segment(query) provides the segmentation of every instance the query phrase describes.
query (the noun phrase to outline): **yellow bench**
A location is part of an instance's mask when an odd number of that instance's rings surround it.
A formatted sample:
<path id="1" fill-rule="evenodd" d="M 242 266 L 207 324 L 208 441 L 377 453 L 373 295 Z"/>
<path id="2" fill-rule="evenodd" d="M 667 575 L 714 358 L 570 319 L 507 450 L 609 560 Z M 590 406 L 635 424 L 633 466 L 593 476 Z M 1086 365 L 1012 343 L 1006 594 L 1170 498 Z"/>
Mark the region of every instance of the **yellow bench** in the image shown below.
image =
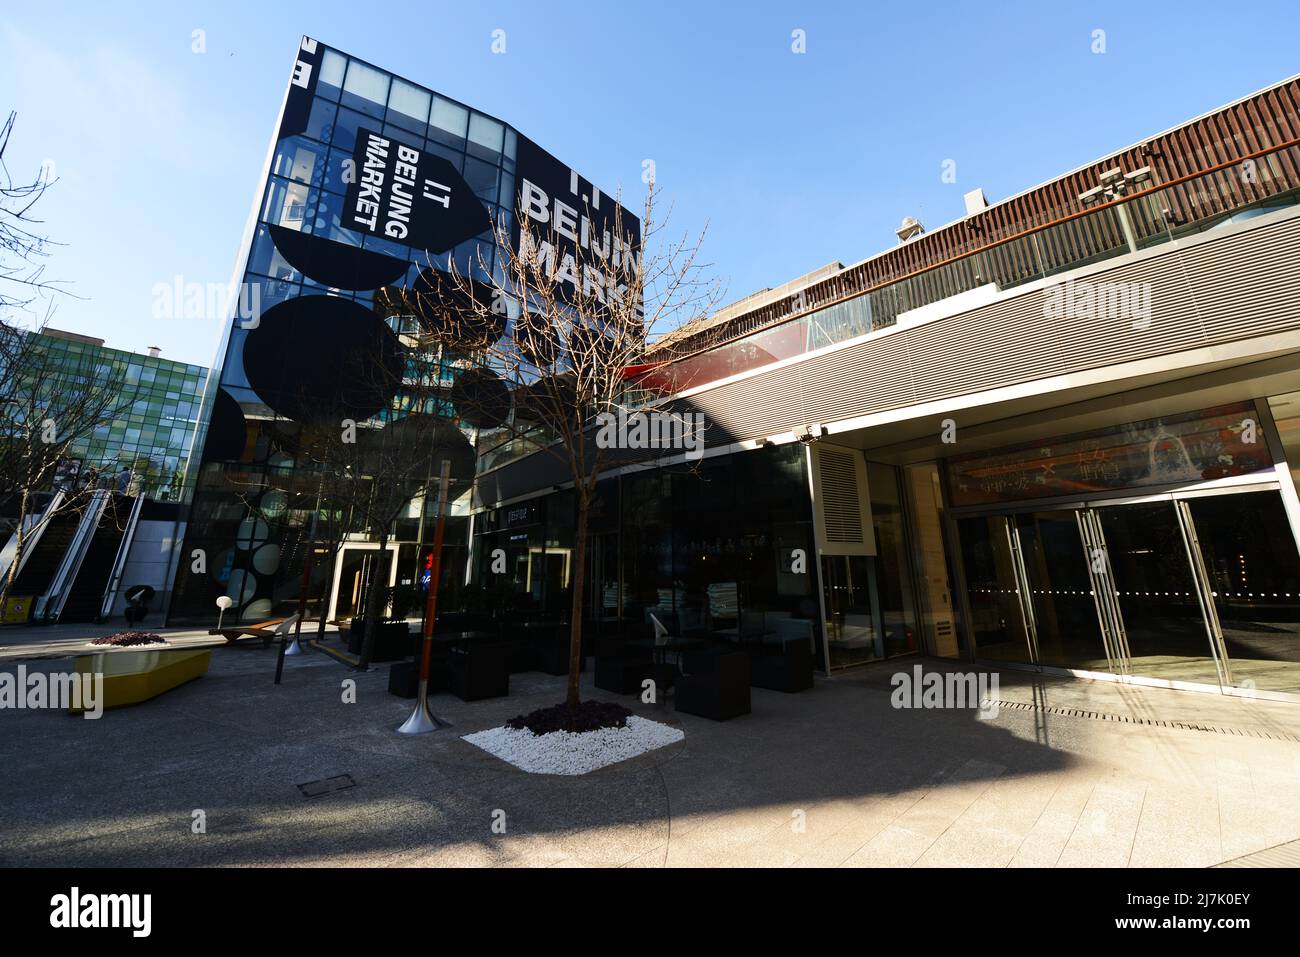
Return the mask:
<path id="1" fill-rule="evenodd" d="M 76 671 L 86 675 L 103 674 L 102 707 L 111 708 L 138 703 L 152 698 L 201 676 L 210 669 L 211 650 L 160 649 L 156 650 L 106 652 L 81 656 L 76 659 Z M 84 709 L 69 707 L 70 713 Z"/>

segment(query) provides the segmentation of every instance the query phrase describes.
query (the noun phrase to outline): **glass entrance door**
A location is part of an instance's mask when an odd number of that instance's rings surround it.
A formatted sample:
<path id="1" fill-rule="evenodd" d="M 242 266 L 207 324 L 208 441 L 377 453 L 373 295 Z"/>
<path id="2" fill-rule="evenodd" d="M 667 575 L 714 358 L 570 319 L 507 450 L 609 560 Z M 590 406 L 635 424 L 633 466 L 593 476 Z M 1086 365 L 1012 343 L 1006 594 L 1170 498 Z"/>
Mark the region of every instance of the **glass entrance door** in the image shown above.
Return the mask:
<path id="1" fill-rule="evenodd" d="M 1188 498 L 1184 503 L 1202 558 L 1210 586 L 1210 596 L 1226 652 L 1228 680 L 1238 687 L 1268 691 L 1300 692 L 1300 556 L 1295 548 L 1280 493 L 1271 489 L 1234 494 Z"/>
<path id="2" fill-rule="evenodd" d="M 383 587 L 390 583 L 395 546 L 390 546 L 380 562 L 380 554 L 377 549 L 344 546 L 339 559 L 339 570 L 332 602 L 334 620 L 344 620 L 365 615 L 369 590 L 376 581 Z"/>
<path id="3" fill-rule="evenodd" d="M 1279 491 L 1256 487 L 1230 493 L 1172 495 L 1142 502 L 964 517 L 956 520 L 976 658 L 1265 691 L 1300 692 L 1300 560 Z"/>
<path id="4" fill-rule="evenodd" d="M 1127 643 L 1129 672 L 1134 675 L 1201 684 L 1219 684 L 1222 676 L 1216 635 L 1203 604 L 1204 586 L 1195 571 L 1195 542 L 1187 536 L 1177 503 L 1169 500 L 1102 507 L 1094 510 L 1103 536 L 1104 557 L 1119 612 L 1119 626 Z"/>
<path id="5" fill-rule="evenodd" d="M 1015 516 L 1014 529 L 1025 573 L 1025 592 L 1032 615 L 1039 663 L 1047 666 L 1105 672 L 1112 664 L 1100 626 L 1088 561 L 1075 510 L 1025 512 Z"/>
<path id="6" fill-rule="evenodd" d="M 1012 521 L 1005 515 L 993 515 L 961 519 L 957 522 L 965 577 L 971 630 L 977 658 L 1036 663 L 1031 634 L 1029 613 L 1022 603 L 1021 576 L 1014 544 Z"/>

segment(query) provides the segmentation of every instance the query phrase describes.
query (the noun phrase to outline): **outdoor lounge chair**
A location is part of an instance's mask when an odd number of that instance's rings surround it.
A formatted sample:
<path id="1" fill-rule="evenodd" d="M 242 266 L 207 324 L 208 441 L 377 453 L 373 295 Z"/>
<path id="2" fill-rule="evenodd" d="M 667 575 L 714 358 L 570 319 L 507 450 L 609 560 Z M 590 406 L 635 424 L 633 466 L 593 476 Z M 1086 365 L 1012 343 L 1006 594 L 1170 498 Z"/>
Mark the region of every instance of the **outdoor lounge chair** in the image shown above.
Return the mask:
<path id="1" fill-rule="evenodd" d="M 244 626 L 238 626 L 209 630 L 209 635 L 221 635 L 230 645 L 245 637 L 259 637 L 263 639 L 264 647 L 269 647 L 273 640 L 291 631 L 299 615 L 295 614 L 287 618 L 269 620 L 255 624 Z"/>

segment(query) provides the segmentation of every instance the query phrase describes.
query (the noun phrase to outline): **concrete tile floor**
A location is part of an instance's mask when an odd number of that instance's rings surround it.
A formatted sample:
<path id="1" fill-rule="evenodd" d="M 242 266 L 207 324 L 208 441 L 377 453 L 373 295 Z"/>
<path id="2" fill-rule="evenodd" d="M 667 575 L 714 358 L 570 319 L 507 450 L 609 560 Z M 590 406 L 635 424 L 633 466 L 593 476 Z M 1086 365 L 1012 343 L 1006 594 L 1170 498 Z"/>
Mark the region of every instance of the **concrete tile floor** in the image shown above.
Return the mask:
<path id="1" fill-rule="evenodd" d="M 510 698 L 469 704 L 436 695 L 433 708 L 455 728 L 415 739 L 393 734 L 412 704 L 386 694 L 387 667 L 358 675 L 320 652 L 288 661 L 283 685 L 273 685 L 274 651 L 254 645 L 215 650 L 211 674 L 153 701 L 90 721 L 54 712 L 0 711 L 0 865 L 758 866 L 1209 866 L 1300 838 L 1300 706 L 1003 672 L 1000 699 L 1294 737 L 1292 741 L 1006 709 L 989 721 L 964 710 L 894 710 L 889 702 L 890 676 L 913 661 L 818 681 L 814 690 L 793 696 L 755 689 L 751 716 L 719 724 L 622 698 L 639 713 L 683 728 L 684 742 L 581 778 L 526 775 L 459 739 L 559 698 L 564 680 L 539 674 L 513 675 Z M 298 784 L 349 773 L 356 786 L 305 799 Z M 343 703 L 343 682 L 356 681 L 356 704 Z M 206 814 L 206 834 L 191 831 L 196 809 Z M 44 660 L 28 666 L 61 671 L 68 661 Z"/>

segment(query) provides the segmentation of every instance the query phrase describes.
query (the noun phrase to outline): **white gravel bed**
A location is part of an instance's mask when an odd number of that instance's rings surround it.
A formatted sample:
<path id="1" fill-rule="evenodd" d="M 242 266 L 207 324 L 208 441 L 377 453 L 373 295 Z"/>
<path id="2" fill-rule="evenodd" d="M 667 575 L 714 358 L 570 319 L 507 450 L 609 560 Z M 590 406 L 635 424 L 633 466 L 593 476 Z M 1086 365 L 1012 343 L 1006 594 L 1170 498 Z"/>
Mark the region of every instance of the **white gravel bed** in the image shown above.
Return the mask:
<path id="1" fill-rule="evenodd" d="M 661 723 L 632 715 L 624 728 L 608 728 L 582 733 L 558 731 L 536 736 L 530 730 L 499 727 L 463 736 L 463 740 L 529 773 L 568 775 L 581 775 L 657 749 L 684 739 L 684 731 Z"/>

